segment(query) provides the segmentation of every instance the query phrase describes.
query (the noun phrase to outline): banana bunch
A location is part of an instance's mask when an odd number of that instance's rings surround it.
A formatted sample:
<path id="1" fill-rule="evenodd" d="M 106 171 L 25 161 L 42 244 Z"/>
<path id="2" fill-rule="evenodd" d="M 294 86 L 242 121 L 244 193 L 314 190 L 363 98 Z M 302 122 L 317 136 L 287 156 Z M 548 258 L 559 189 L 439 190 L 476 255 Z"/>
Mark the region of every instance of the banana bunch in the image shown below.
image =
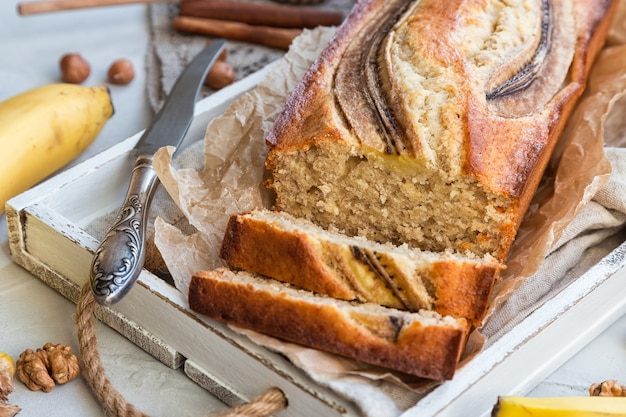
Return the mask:
<path id="1" fill-rule="evenodd" d="M 4 210 L 6 201 L 36 184 L 68 163 L 85 150 L 95 139 L 114 112 L 108 88 L 104 86 L 92 87 L 60 83 L 42 86 L 17 95 L 0 103 L 0 150 L 2 157 L 0 164 L 0 215 Z"/>
<path id="2" fill-rule="evenodd" d="M 492 411 L 492 417 L 626 417 L 626 397 L 575 396 L 569 397 L 537 398 L 510 396 L 501 396 Z"/>

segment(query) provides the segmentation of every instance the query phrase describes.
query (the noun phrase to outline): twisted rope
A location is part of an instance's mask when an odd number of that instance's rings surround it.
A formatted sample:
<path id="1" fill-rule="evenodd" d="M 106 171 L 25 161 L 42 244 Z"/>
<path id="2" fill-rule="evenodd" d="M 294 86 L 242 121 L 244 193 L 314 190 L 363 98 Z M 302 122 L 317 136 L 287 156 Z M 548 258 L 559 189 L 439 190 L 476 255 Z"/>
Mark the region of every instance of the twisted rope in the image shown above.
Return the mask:
<path id="1" fill-rule="evenodd" d="M 272 388 L 265 393 L 255 398 L 250 402 L 236 407 L 220 415 L 219 417 L 265 417 L 282 410 L 287 407 L 287 400 L 284 394 L 277 388 Z"/>
<path id="2" fill-rule="evenodd" d="M 80 350 L 83 363 L 83 376 L 101 405 L 114 417 L 150 417 L 126 401 L 122 394 L 117 391 L 106 375 L 106 371 L 102 364 L 98 350 L 94 314 L 96 303 L 91 292 L 89 283 L 86 283 L 81 289 L 76 311 L 75 320 Z M 260 395 L 249 402 L 231 409 L 218 416 L 220 417 L 265 417 L 287 408 L 287 401 L 282 391 L 276 388 L 272 388 L 264 394 Z"/>

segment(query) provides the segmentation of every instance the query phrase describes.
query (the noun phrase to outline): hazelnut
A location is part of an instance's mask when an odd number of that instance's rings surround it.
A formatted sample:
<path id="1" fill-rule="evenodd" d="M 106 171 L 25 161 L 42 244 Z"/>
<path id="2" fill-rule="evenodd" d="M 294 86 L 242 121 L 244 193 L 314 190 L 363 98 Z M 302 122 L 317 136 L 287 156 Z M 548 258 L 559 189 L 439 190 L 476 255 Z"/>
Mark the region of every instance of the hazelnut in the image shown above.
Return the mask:
<path id="1" fill-rule="evenodd" d="M 90 74 L 91 69 L 89 64 L 79 53 L 70 53 L 63 55 L 60 61 L 61 78 L 65 82 L 77 84 L 84 82 Z"/>
<path id="2" fill-rule="evenodd" d="M 235 72 L 233 67 L 229 64 L 223 61 L 217 60 L 213 65 L 208 72 L 206 78 L 205 76 L 204 84 L 213 89 L 217 90 L 227 86 L 233 83 L 235 79 Z"/>
<path id="3" fill-rule="evenodd" d="M 120 85 L 124 85 L 129 83 L 133 80 L 135 75 L 133 66 L 130 60 L 126 59 L 118 59 L 111 64 L 108 71 L 108 78 L 111 83 Z"/>

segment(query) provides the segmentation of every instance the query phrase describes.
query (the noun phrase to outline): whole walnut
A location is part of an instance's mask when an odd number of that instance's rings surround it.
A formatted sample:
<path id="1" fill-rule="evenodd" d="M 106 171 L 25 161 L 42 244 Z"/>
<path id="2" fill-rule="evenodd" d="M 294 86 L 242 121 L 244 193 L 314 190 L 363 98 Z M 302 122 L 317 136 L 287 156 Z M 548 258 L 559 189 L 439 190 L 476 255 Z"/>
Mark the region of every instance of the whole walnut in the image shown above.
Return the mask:
<path id="1" fill-rule="evenodd" d="M 607 380 L 600 383 L 593 383 L 589 389 L 590 396 L 618 397 L 626 397 L 626 386 L 620 384 L 615 380 Z"/>
<path id="2" fill-rule="evenodd" d="M 80 368 L 77 356 L 71 353 L 71 346 L 67 346 L 60 344 L 55 345 L 51 343 L 46 343 L 42 348 L 35 351 L 28 349 L 21 353 L 16 365 L 18 378 L 30 389 L 34 391 L 42 390 L 44 392 L 49 392 L 54 388 L 56 384 L 64 384 L 77 377 L 80 373 Z"/>

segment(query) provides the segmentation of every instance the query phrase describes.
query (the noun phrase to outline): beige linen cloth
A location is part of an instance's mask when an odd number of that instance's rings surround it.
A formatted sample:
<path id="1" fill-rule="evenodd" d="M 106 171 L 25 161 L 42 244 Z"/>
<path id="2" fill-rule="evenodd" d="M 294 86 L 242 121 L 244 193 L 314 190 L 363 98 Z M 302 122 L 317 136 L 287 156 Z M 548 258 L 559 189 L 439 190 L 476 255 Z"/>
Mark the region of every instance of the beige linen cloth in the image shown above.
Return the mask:
<path id="1" fill-rule="evenodd" d="M 521 233 L 519 247 L 515 247 L 511 267 L 505 275 L 496 305 L 481 331 L 487 347 L 547 300 L 551 298 L 626 240 L 624 225 L 626 221 L 626 117 L 626 99 L 621 99 L 626 91 L 626 29 L 619 27 L 612 32 L 610 43 L 600 56 L 587 92 L 564 135 L 571 135 L 555 153 L 555 159 L 548 173 L 547 198 L 536 202 Z M 188 280 L 194 272 L 223 265 L 217 253 L 229 214 L 267 206 L 269 202 L 260 184 L 264 175 L 262 166 L 266 151 L 263 140 L 286 98 L 310 63 L 332 35 L 333 29 L 322 28 L 306 32 L 297 40 L 287 56 L 279 61 L 259 86 L 236 101 L 226 113 L 209 124 L 205 141 L 188 148 L 172 162 L 172 148 L 162 148 L 155 157 L 155 165 L 160 179 L 176 207 L 167 209 L 168 203 L 165 198 L 155 223 L 155 241 L 179 290 L 186 294 Z M 276 340 L 253 332 L 236 329 L 256 342 L 281 352 L 316 381 L 353 401 L 361 409 L 364 416 L 397 416 L 417 402 L 421 396 L 416 381 L 407 380 L 347 359 Z M 615 22 L 624 22 L 624 7 Z"/>
<path id="2" fill-rule="evenodd" d="M 171 24 L 173 17 L 178 14 L 178 4 L 174 2 L 153 4 L 148 6 L 148 17 L 150 32 L 150 43 L 146 59 L 147 77 L 147 95 L 149 103 L 153 109 L 157 110 L 162 104 L 178 76 L 186 66 L 206 44 L 208 38 L 178 32 L 172 29 Z M 235 73 L 235 79 L 239 80 L 245 77 L 282 57 L 285 51 L 273 48 L 236 41 L 227 41 L 225 49 L 228 53 L 227 62 L 232 65 Z M 339 10 L 347 15 L 355 0 L 326 0 L 317 4 L 309 4 L 305 7 Z M 213 93 L 212 89 L 204 87 L 200 94 L 205 97 Z M 249 2 L 275 4 L 273 0 L 245 0 Z"/>

